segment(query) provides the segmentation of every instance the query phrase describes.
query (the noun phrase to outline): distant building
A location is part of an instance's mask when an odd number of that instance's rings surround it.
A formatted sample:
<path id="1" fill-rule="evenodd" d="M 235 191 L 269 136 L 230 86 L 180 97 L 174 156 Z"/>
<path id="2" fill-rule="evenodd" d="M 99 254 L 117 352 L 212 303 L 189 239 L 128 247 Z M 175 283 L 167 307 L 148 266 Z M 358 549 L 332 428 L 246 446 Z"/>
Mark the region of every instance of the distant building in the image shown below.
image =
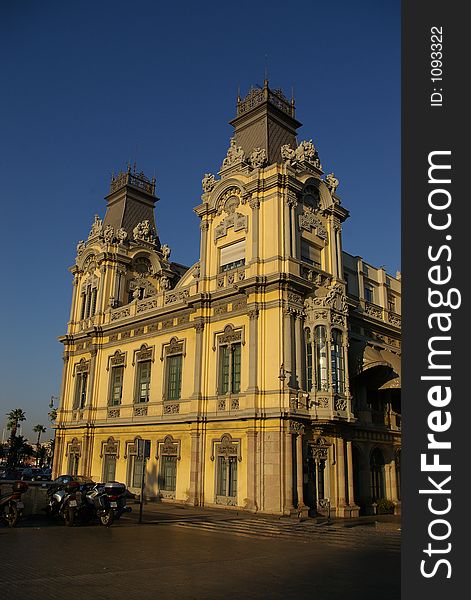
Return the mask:
<path id="1" fill-rule="evenodd" d="M 263 88 L 253 88 L 244 99 L 238 98 L 233 137 L 218 175 L 204 175 L 202 202 L 194 210 L 201 220 L 200 260 L 189 268 L 170 261 L 170 249 L 159 241 L 154 220 L 155 182 L 130 167 L 112 178 L 104 220 L 96 216 L 87 240 L 78 243 L 70 318 L 64 343 L 64 368 L 56 432 L 54 474 L 73 472 L 89 475 L 98 480 L 120 480 L 139 493 L 144 463 L 137 451 L 139 438 L 151 440 L 151 453 L 146 472 L 146 495 L 152 498 L 208 506 L 230 506 L 275 514 L 324 513 L 331 507 L 331 515 L 350 516 L 373 511 L 377 500 L 390 499 L 398 510 L 400 503 L 401 402 L 400 397 L 400 280 L 342 251 L 342 223 L 350 216 L 337 194 L 338 180 L 331 174 L 324 176 L 317 150 L 309 140 L 298 143 L 294 103 L 265 83 Z"/>

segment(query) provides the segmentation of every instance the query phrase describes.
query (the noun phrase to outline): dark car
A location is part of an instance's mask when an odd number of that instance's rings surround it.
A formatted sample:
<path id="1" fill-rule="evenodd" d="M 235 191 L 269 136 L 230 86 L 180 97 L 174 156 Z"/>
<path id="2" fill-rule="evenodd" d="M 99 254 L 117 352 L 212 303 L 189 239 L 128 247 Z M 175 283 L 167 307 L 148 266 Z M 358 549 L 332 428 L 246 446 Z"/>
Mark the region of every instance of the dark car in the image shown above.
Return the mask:
<path id="1" fill-rule="evenodd" d="M 92 487 L 95 483 L 91 478 L 87 476 L 77 475 L 69 475 L 65 474 L 58 477 L 52 481 L 48 489 L 48 494 L 52 495 L 55 491 L 59 489 L 63 489 L 67 484 L 73 481 L 79 483 L 81 490 Z"/>
<path id="2" fill-rule="evenodd" d="M 43 469 L 39 468 L 32 467 L 28 467 L 23 469 L 21 476 L 21 480 L 32 481 L 48 481 L 49 479 L 48 475 L 44 471 Z"/>
<path id="3" fill-rule="evenodd" d="M 1 471 L 0 472 L 0 479 L 5 480 L 19 480 L 21 477 L 22 473 L 22 469 L 11 469 L 7 468 Z"/>

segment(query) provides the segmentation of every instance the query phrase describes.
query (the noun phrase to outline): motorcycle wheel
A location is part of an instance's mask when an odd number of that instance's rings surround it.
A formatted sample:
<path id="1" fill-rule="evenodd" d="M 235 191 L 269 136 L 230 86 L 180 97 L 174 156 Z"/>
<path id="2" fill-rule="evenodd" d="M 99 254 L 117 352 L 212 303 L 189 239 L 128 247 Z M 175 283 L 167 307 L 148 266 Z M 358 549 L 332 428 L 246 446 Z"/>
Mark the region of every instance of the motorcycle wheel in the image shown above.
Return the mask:
<path id="1" fill-rule="evenodd" d="M 114 513 L 113 509 L 109 509 L 105 514 L 100 515 L 100 520 L 101 524 L 107 527 L 111 526 L 114 520 Z"/>
<path id="2" fill-rule="evenodd" d="M 6 522 L 9 527 L 14 527 L 17 523 L 19 519 L 19 511 L 15 503 L 9 503 L 5 509 L 4 514 L 4 518 Z"/>
<path id="3" fill-rule="evenodd" d="M 74 508 L 68 507 L 64 513 L 64 517 L 65 525 L 71 528 L 74 524 L 75 518 L 75 512 Z"/>

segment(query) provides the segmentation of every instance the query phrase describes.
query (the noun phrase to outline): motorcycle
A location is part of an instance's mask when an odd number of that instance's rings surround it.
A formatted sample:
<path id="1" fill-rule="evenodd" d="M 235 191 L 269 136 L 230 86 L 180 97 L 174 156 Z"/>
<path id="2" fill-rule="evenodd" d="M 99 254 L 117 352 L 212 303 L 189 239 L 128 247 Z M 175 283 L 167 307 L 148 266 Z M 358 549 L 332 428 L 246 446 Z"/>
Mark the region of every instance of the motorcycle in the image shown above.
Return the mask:
<path id="1" fill-rule="evenodd" d="M 21 495 L 25 492 L 28 487 L 28 484 L 22 481 L 14 482 L 12 491 L 4 494 L 0 498 L 0 519 L 6 523 L 10 527 L 14 527 L 23 514 L 24 504 L 21 500 Z"/>
<path id="2" fill-rule="evenodd" d="M 114 519 L 118 519 L 123 515 L 121 514 L 132 512 L 132 508 L 126 505 L 126 487 L 124 484 L 117 482 L 108 482 L 104 484 L 104 491 L 109 499 L 110 507 L 113 511 L 113 515 Z"/>

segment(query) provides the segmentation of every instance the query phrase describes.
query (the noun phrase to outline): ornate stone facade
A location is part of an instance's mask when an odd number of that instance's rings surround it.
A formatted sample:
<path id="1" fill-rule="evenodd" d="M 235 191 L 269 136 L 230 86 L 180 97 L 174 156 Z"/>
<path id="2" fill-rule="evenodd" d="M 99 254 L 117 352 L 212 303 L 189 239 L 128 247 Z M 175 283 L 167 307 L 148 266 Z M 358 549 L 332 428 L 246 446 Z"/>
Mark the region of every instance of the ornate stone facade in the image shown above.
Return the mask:
<path id="1" fill-rule="evenodd" d="M 338 179 L 331 173 L 323 177 L 318 151 L 311 140 L 297 143 L 294 103 L 266 83 L 238 101 L 233 135 L 219 175 L 203 175 L 201 203 L 194 210 L 200 219 L 201 251 L 197 261 L 190 269 L 172 262 L 170 248 L 160 243 L 154 216 L 155 182 L 130 167 L 112 178 L 105 217 L 95 216 L 88 238 L 78 243 L 76 262 L 73 267 L 74 291 L 67 333 L 61 339 L 67 355 L 57 421 L 54 475 L 73 470 L 100 480 L 105 476 L 125 482 L 132 491 L 139 491 L 142 469 L 138 439 L 151 440 L 151 455 L 147 463 L 146 495 L 167 502 L 186 502 L 196 505 L 235 507 L 275 514 L 330 514 L 347 517 L 374 511 L 377 501 L 386 497 L 397 511 L 400 506 L 400 280 L 342 250 L 342 225 L 350 215 L 337 197 Z"/>

